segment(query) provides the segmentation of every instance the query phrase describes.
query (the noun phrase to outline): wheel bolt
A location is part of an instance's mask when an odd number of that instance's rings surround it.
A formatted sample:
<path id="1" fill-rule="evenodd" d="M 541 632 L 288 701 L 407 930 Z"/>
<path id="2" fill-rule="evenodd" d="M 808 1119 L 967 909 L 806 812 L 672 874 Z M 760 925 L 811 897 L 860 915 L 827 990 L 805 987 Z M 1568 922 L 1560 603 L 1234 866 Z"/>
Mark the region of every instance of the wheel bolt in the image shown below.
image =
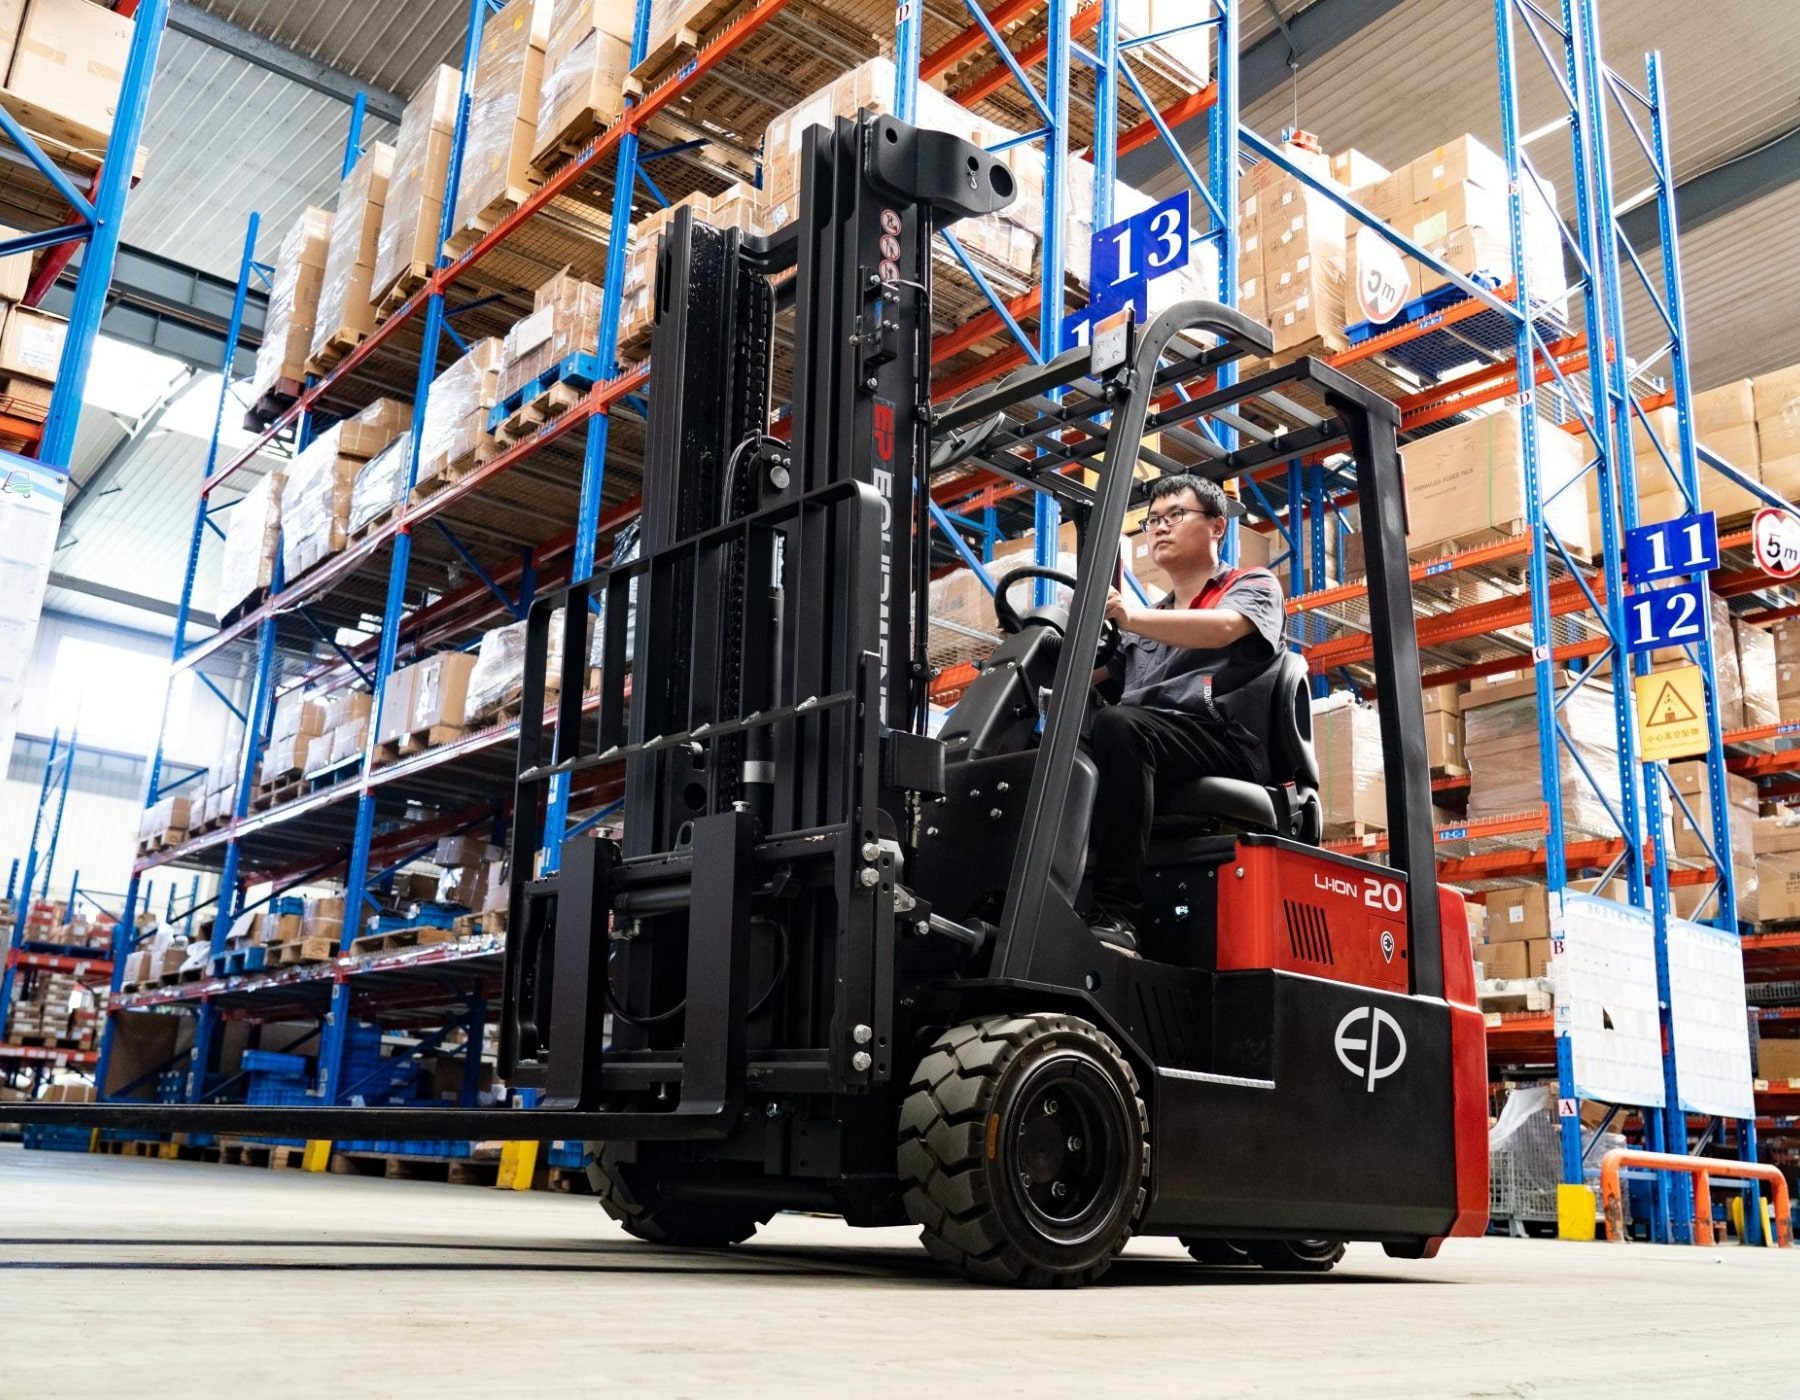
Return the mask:
<path id="1" fill-rule="evenodd" d="M 1052 1183 L 1051 1190 L 1051 1195 L 1055 1198 L 1061 1199 L 1067 1196 L 1069 1188 L 1066 1183 L 1059 1181 Z"/>
<path id="2" fill-rule="evenodd" d="M 1045 1101 L 1043 1110 L 1045 1114 L 1053 1116 L 1059 1112 L 1059 1102 L 1053 1098 Z"/>
<path id="3" fill-rule="evenodd" d="M 1070 1136 L 1067 1140 L 1066 1146 L 1068 1151 L 1073 1152 L 1080 1152 L 1083 1146 L 1082 1139 L 1077 1136 Z"/>

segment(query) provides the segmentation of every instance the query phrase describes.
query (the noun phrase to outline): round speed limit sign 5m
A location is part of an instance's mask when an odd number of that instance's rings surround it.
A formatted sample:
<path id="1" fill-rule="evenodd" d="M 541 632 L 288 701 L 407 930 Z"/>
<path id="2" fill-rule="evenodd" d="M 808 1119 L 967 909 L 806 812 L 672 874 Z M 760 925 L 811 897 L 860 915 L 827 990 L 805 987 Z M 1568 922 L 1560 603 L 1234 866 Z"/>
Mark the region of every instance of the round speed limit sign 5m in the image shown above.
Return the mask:
<path id="1" fill-rule="evenodd" d="M 1752 529 L 1754 554 L 1758 565 L 1771 576 L 1785 579 L 1800 575 L 1800 519 L 1785 511 L 1766 506 L 1755 514 Z"/>

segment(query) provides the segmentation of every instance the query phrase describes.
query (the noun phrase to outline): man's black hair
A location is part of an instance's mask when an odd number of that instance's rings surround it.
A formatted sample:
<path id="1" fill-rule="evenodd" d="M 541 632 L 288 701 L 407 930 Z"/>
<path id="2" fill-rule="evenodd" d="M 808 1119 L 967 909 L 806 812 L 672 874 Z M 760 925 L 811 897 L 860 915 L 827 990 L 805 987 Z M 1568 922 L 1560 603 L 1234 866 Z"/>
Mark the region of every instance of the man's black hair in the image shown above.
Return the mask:
<path id="1" fill-rule="evenodd" d="M 1220 518 L 1227 513 L 1227 498 L 1217 483 L 1190 473 L 1176 473 L 1158 477 L 1151 485 L 1148 497 L 1151 503 L 1178 495 L 1185 491 L 1193 492 L 1207 515 Z"/>

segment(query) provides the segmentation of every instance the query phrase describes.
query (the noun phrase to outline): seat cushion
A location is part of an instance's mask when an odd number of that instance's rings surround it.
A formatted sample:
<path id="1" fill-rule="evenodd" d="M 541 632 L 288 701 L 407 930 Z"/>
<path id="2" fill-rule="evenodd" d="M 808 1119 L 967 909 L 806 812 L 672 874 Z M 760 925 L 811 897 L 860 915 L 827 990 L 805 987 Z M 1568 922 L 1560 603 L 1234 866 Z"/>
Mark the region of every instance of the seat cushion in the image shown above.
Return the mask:
<path id="1" fill-rule="evenodd" d="M 1268 790 L 1260 784 L 1220 777 L 1205 777 L 1181 783 L 1156 792 L 1155 824 L 1185 824 L 1195 820 L 1208 819 L 1275 832 L 1278 826 L 1277 815 Z"/>

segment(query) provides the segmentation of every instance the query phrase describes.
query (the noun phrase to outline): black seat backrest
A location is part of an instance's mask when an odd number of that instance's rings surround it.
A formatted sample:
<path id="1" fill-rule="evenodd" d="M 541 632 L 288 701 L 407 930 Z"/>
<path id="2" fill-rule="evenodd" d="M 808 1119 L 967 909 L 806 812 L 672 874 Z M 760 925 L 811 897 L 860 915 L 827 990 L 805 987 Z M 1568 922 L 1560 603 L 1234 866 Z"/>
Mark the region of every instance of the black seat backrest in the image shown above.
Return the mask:
<path id="1" fill-rule="evenodd" d="M 1281 654 L 1273 690 L 1270 726 L 1270 776 L 1276 784 L 1293 783 L 1296 789 L 1295 801 L 1302 814 L 1302 831 L 1295 833 L 1305 840 L 1317 842 L 1321 835 L 1318 795 L 1320 772 L 1313 742 L 1313 726 L 1309 668 L 1300 653 L 1285 649 Z"/>

